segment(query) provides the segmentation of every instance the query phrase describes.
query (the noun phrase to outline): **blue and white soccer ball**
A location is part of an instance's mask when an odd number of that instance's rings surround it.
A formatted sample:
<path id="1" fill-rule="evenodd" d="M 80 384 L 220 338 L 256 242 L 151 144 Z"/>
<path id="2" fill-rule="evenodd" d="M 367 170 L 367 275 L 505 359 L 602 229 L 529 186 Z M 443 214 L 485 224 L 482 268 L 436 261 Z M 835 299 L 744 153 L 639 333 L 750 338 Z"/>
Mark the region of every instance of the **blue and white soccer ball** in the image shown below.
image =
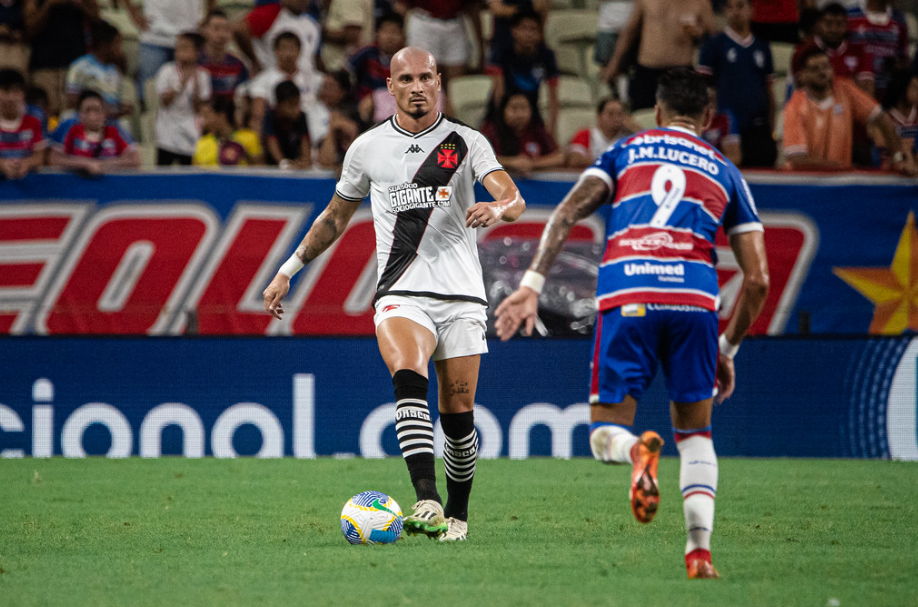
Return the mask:
<path id="1" fill-rule="evenodd" d="M 403 526 L 403 516 L 400 508 L 394 499 L 384 493 L 376 491 L 366 491 L 352 497 L 345 505 L 341 514 L 341 528 L 344 535 L 351 544 L 385 544 L 394 543 L 400 536 Z"/>

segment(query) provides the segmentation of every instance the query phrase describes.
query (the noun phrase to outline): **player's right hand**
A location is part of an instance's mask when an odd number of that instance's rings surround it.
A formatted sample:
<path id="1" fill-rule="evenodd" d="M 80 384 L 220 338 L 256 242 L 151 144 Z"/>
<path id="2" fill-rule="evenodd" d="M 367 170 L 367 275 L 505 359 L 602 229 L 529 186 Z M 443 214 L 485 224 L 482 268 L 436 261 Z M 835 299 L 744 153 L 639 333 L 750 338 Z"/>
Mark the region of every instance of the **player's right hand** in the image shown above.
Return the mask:
<path id="1" fill-rule="evenodd" d="M 522 287 L 506 298 L 498 307 L 495 313 L 495 327 L 499 338 L 503 341 L 507 341 L 517 332 L 521 323 L 525 323 L 523 333 L 527 336 L 531 336 L 537 316 L 539 295 L 533 290 L 527 287 Z"/>
<path id="2" fill-rule="evenodd" d="M 281 319 L 284 312 L 281 302 L 288 292 L 290 287 L 290 279 L 283 274 L 278 273 L 263 293 L 265 310 L 277 319 Z"/>
<path id="3" fill-rule="evenodd" d="M 716 404 L 720 404 L 732 396 L 735 388 L 735 369 L 733 359 L 727 357 L 722 355 L 718 355 L 716 370 L 716 381 L 717 395 L 715 399 Z"/>

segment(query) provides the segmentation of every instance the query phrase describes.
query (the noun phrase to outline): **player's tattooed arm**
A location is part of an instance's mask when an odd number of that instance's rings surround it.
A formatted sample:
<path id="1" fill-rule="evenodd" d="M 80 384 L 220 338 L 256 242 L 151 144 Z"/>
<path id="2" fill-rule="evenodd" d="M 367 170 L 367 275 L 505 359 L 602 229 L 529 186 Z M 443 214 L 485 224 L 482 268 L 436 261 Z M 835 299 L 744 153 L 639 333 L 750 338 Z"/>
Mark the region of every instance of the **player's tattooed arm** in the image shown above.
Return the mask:
<path id="1" fill-rule="evenodd" d="M 579 221 L 589 216 L 608 200 L 610 192 L 608 185 L 600 178 L 592 176 L 584 176 L 555 209 L 546 225 L 535 256 L 530 268 L 545 277 L 563 248 L 573 226 Z"/>
<path id="2" fill-rule="evenodd" d="M 296 250 L 296 254 L 304 264 L 308 264 L 328 248 L 343 232 L 361 202 L 342 199 L 336 192 L 328 206 L 317 218 Z"/>

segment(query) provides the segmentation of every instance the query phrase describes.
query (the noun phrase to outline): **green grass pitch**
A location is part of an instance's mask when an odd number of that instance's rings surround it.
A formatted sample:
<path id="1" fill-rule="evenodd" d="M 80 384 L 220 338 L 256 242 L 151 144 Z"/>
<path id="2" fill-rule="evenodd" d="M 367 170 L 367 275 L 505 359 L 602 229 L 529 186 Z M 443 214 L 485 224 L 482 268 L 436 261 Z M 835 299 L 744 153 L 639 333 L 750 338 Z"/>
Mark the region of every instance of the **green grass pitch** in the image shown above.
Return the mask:
<path id="1" fill-rule="evenodd" d="M 390 493 L 406 511 L 414 500 L 403 462 L 396 457 L 383 460 L 194 460 L 176 459 L 92 460 L 2 460 L 0 470 L 0 605 L 115 606 L 453 605 L 738 606 L 918 606 L 918 468 L 916 464 L 884 461 L 722 459 L 712 553 L 723 578 L 717 581 L 686 581 L 683 562 L 684 531 L 676 458 L 666 458 L 660 463 L 661 509 L 652 525 L 636 524 L 627 505 L 628 468 L 607 466 L 585 459 L 488 460 L 479 463 L 472 499 L 469 542 L 448 545 L 413 536 L 389 546 L 350 546 L 342 536 L 338 516 L 349 496 L 370 488 Z"/>

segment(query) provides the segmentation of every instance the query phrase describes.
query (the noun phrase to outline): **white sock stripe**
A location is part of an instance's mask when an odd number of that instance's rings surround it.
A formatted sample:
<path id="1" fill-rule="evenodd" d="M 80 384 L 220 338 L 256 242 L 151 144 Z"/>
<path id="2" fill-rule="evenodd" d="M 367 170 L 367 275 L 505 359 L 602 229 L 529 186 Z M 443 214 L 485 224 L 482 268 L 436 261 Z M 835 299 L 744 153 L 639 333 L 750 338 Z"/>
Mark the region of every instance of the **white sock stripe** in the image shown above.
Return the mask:
<path id="1" fill-rule="evenodd" d="M 474 467 L 477 461 L 477 458 L 471 458 L 464 460 L 457 461 L 446 458 L 444 458 L 444 465 L 450 467 L 454 469 L 463 469 L 471 467 Z"/>
<path id="2" fill-rule="evenodd" d="M 463 482 L 472 480 L 474 477 L 474 472 L 465 476 L 458 476 L 451 474 L 447 473 L 447 477 L 451 480 L 457 482 Z"/>
<path id="3" fill-rule="evenodd" d="M 409 398 L 399 400 L 396 402 L 397 408 L 400 408 L 413 405 L 417 405 L 417 408 L 421 408 L 428 411 L 428 404 L 425 400 Z"/>
<path id="4" fill-rule="evenodd" d="M 404 448 L 415 445 L 424 445 L 432 447 L 434 442 L 426 438 L 422 437 L 420 438 L 401 440 L 399 441 L 400 447 Z"/>
<path id="5" fill-rule="evenodd" d="M 427 453 L 433 455 L 434 453 L 433 449 L 428 447 L 418 447 L 420 448 L 413 449 L 406 451 L 403 450 L 402 454 L 404 458 L 414 455 L 418 454 Z"/>
<path id="6" fill-rule="evenodd" d="M 400 427 L 396 429 L 397 436 L 400 441 L 403 436 L 411 434 L 419 434 L 429 436 L 432 440 L 434 435 L 433 431 L 429 426 L 428 428 L 415 426 L 413 427 Z"/>

